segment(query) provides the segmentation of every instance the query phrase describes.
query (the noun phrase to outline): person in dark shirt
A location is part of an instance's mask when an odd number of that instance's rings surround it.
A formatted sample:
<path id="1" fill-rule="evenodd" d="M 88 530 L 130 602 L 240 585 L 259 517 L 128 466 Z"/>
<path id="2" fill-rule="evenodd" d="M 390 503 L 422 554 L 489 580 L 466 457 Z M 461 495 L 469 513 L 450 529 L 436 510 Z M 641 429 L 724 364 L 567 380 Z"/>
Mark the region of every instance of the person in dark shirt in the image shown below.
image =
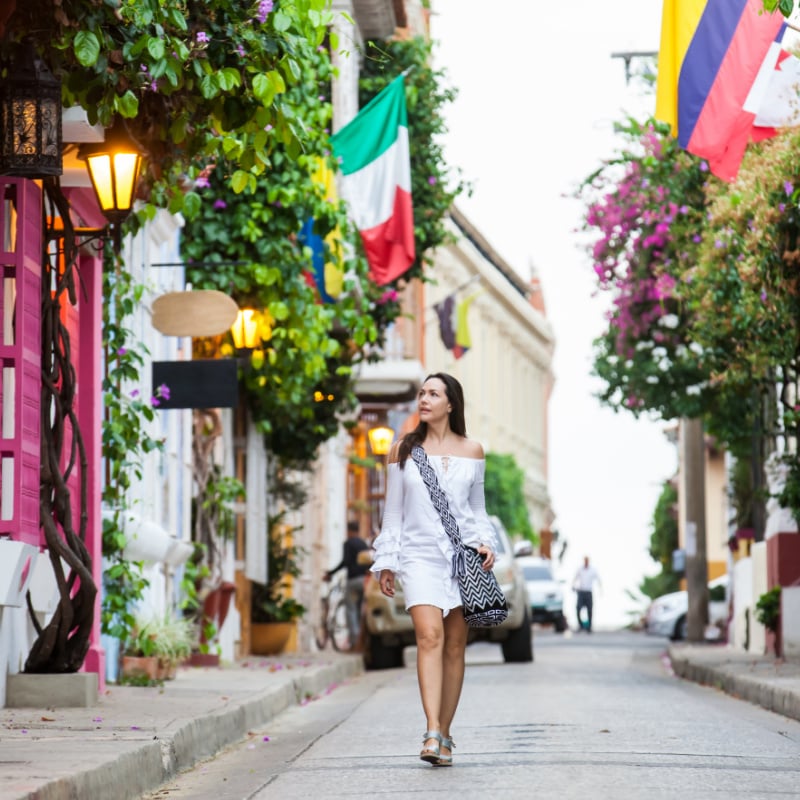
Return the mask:
<path id="1" fill-rule="evenodd" d="M 347 569 L 347 580 L 345 594 L 345 603 L 347 615 L 347 621 L 351 650 L 357 649 L 360 636 L 361 622 L 361 611 L 364 595 L 364 585 L 365 577 L 369 570 L 369 560 L 359 562 L 359 554 L 369 549 L 369 545 L 360 537 L 358 521 L 349 521 L 348 526 L 348 534 L 343 546 L 343 556 L 339 564 L 325 573 L 324 580 L 329 581 L 333 575 L 343 568 Z"/>

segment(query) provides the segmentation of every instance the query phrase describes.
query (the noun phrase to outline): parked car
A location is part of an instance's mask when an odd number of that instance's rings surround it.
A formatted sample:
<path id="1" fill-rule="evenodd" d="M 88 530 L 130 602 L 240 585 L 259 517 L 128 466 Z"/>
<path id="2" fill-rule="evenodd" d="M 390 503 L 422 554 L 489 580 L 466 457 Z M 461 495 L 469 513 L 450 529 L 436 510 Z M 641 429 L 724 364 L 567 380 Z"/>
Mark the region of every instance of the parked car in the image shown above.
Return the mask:
<path id="1" fill-rule="evenodd" d="M 510 616 L 500 625 L 492 628 L 470 629 L 469 643 L 480 640 L 500 643 L 505 662 L 528 662 L 533 660 L 533 637 L 529 605 L 524 577 L 520 566 L 513 556 L 512 544 L 499 518 L 489 517 L 497 533 L 498 547 L 493 570 L 508 601 Z M 401 581 L 395 581 L 395 597 L 389 598 L 382 594 L 377 579 L 371 575 L 365 588 L 365 644 L 364 661 L 367 669 L 382 669 L 403 666 L 403 648 L 416 643 L 411 617 L 406 609 Z"/>
<path id="2" fill-rule="evenodd" d="M 521 567 L 525 580 L 532 618 L 533 622 L 552 625 L 557 632 L 564 632 L 567 627 L 567 621 L 563 611 L 564 602 L 562 581 L 555 579 L 551 559 L 526 555 L 516 557 L 517 562 Z"/>
<path id="3" fill-rule="evenodd" d="M 683 590 L 663 595 L 654 599 L 648 609 L 645 621 L 645 629 L 648 634 L 665 636 L 675 641 L 686 639 L 688 603 L 688 592 Z M 725 574 L 709 582 L 709 624 L 724 628 L 727 624 L 728 614 L 728 604 L 726 600 L 728 581 L 728 575 Z"/>

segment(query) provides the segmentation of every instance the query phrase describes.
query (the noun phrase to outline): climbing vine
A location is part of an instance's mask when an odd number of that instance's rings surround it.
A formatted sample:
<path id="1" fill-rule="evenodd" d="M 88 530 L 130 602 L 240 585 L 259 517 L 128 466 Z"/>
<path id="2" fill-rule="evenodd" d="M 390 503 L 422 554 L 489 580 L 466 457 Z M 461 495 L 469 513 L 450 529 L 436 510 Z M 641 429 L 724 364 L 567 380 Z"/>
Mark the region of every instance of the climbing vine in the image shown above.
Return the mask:
<path id="1" fill-rule="evenodd" d="M 105 562 L 101 623 L 103 632 L 125 641 L 135 624 L 134 609 L 148 583 L 142 574 L 142 564 L 125 559 L 125 517 L 130 508 L 129 492 L 133 482 L 142 479 L 144 455 L 162 447 L 164 443 L 149 435 L 147 423 L 153 422 L 160 395 L 168 392 L 167 387 L 156 387 L 153 396 L 143 395 L 140 386 L 140 371 L 145 364 L 147 350 L 137 339 L 127 324 L 142 300 L 144 289 L 124 267 L 122 263 L 107 254 L 103 278 L 103 342 L 105 370 L 102 384 L 104 407 L 102 434 L 102 451 L 106 474 L 103 482 L 102 499 L 105 510 L 103 517 L 103 555 Z"/>
<path id="2" fill-rule="evenodd" d="M 81 667 L 89 647 L 97 588 L 93 577 L 91 556 L 86 546 L 88 513 L 87 482 L 88 460 L 78 421 L 76 397 L 76 375 L 71 356 L 71 336 L 65 324 L 64 308 L 77 302 L 80 280 L 78 273 L 79 252 L 72 234 L 67 201 L 56 179 L 45 179 L 44 190 L 50 209 L 42 253 L 41 396 L 40 521 L 59 593 L 59 603 L 49 622 L 42 627 L 29 604 L 30 618 L 37 635 L 25 663 L 25 671 L 30 673 L 75 672 Z M 55 218 L 60 214 L 64 218 L 65 234 L 59 247 L 50 247 Z M 73 491 L 77 496 L 77 514 L 73 507 Z"/>

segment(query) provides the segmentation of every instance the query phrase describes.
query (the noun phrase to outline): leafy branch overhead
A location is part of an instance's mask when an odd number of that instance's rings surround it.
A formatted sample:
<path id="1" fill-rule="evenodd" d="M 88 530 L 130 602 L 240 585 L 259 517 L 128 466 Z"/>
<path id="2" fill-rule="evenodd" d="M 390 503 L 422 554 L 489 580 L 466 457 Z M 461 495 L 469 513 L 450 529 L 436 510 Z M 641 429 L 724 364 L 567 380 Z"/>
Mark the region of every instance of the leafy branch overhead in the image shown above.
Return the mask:
<path id="1" fill-rule="evenodd" d="M 235 0 L 144 0 L 116 3 L 82 0 L 55 4 L 47 0 L 20 1 L 7 26 L 12 36 L 2 45 L 7 48 L 24 35 L 32 38 L 41 52 L 47 52 L 50 69 L 63 80 L 63 104 L 83 106 L 91 120 L 108 125 L 116 114 L 127 119 L 130 132 L 148 152 L 143 184 L 144 198 L 175 212 L 195 213 L 200 202 L 189 184 L 209 160 L 223 158 L 234 166 L 229 177 L 233 190 L 254 192 L 257 178 L 271 168 L 272 151 L 279 145 L 296 158 L 318 134 L 314 127 L 305 127 L 288 89 L 302 83 L 308 57 L 328 36 L 335 48 L 335 36 L 328 31 L 333 18 L 329 0 L 263 0 L 248 3 Z"/>

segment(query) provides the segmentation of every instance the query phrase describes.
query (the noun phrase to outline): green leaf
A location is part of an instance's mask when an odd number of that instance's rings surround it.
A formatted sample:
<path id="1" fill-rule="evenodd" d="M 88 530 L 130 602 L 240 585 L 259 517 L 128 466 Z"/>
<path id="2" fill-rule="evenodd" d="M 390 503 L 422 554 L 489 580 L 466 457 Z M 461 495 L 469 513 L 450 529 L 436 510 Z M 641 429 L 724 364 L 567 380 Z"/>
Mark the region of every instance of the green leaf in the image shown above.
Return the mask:
<path id="1" fill-rule="evenodd" d="M 147 44 L 147 49 L 152 58 L 157 61 L 163 58 L 165 54 L 165 46 L 163 38 L 151 37 Z"/>
<path id="2" fill-rule="evenodd" d="M 241 86 L 241 76 L 238 70 L 233 68 L 224 68 L 219 74 L 220 87 L 225 91 L 229 91 L 236 87 Z"/>
<path id="3" fill-rule="evenodd" d="M 231 187 L 235 193 L 240 194 L 247 188 L 249 181 L 249 174 L 242 170 L 236 170 L 231 177 L 230 182 Z"/>
<path id="4" fill-rule="evenodd" d="M 131 90 L 127 90 L 124 94 L 115 98 L 115 106 L 117 111 L 125 118 L 135 118 L 138 114 L 139 106 L 139 102 L 137 97 Z"/>
<path id="5" fill-rule="evenodd" d="M 191 191 L 184 194 L 183 215 L 189 220 L 196 218 L 199 213 L 202 206 L 202 198 L 195 192 Z"/>
<path id="6" fill-rule="evenodd" d="M 73 48 L 77 59 L 80 64 L 85 67 L 93 66 L 97 61 L 100 54 L 100 43 L 96 35 L 90 31 L 79 31 L 76 35 L 73 44 Z"/>
<path id="7" fill-rule="evenodd" d="M 253 80 L 253 91 L 256 98 L 265 106 L 270 106 L 275 96 L 275 91 L 274 86 L 268 75 L 263 73 L 255 76 Z"/>
<path id="8" fill-rule="evenodd" d="M 206 99 L 211 99 L 218 95 L 219 91 L 219 82 L 216 73 L 212 73 L 210 74 L 204 74 L 200 81 L 200 87 L 202 95 Z"/>
<path id="9" fill-rule="evenodd" d="M 288 57 L 290 58 L 285 59 L 284 63 L 289 73 L 294 80 L 294 81 L 299 82 L 302 77 L 302 71 L 300 66 L 294 58 Z"/>
<path id="10" fill-rule="evenodd" d="M 279 32 L 286 32 L 292 25 L 292 19 L 285 12 L 279 9 L 273 14 L 272 21 L 274 29 Z"/>

